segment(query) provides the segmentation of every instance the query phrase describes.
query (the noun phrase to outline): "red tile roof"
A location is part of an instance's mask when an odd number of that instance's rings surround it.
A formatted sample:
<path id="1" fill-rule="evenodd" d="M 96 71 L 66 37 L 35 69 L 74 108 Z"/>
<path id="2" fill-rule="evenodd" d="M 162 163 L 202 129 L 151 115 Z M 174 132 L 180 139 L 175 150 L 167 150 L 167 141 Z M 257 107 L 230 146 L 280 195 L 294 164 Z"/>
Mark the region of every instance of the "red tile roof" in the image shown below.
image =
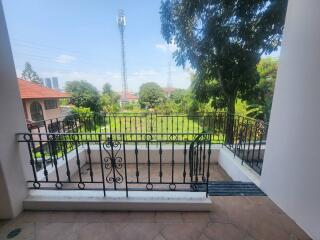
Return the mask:
<path id="1" fill-rule="evenodd" d="M 58 98 L 67 98 L 71 97 L 70 94 L 53 89 L 46 87 L 43 86 L 39 84 L 33 83 L 33 82 L 18 78 L 18 82 L 21 98 L 22 99 L 39 99 Z"/>
<path id="2" fill-rule="evenodd" d="M 127 100 L 138 100 L 139 98 L 138 96 L 131 92 L 127 92 L 126 97 L 127 95 Z M 120 100 L 125 100 L 125 96 L 124 93 L 120 93 L 119 96 L 120 94 Z"/>
<path id="3" fill-rule="evenodd" d="M 167 93 L 171 93 L 176 91 L 176 88 L 170 87 L 165 87 L 167 88 L 163 88 L 163 90 L 167 95 Z"/>

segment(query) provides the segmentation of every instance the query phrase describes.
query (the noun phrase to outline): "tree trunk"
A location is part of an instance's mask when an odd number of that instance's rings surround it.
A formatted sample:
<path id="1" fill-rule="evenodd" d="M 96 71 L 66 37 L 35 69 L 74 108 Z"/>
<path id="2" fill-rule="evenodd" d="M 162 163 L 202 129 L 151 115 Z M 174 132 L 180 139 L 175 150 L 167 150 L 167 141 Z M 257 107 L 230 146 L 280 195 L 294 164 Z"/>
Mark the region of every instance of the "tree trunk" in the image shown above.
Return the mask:
<path id="1" fill-rule="evenodd" d="M 226 133 L 225 142 L 227 144 L 233 144 L 234 138 L 234 133 L 233 129 L 234 125 L 235 105 L 236 97 L 234 96 L 230 96 L 228 99 L 227 107 L 226 120 L 225 135 Z"/>

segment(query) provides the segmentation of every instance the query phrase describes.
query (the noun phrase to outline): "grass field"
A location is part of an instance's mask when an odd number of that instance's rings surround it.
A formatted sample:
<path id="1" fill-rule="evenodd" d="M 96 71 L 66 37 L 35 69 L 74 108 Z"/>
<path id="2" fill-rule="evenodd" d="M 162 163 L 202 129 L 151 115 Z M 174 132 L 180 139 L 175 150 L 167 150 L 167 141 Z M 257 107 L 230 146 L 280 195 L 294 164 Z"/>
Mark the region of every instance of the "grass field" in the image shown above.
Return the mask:
<path id="1" fill-rule="evenodd" d="M 176 115 L 172 116 L 162 115 L 152 115 L 111 115 L 100 118 L 89 118 L 80 123 L 81 127 L 77 132 L 82 133 L 88 132 L 93 133 L 118 133 L 128 134 L 127 139 L 137 139 L 137 135 L 140 136 L 145 133 L 148 133 L 155 136 L 164 135 L 169 136 L 169 134 L 181 135 L 184 134 L 190 139 L 190 137 L 205 131 L 212 134 L 212 140 L 215 142 L 221 142 L 224 138 L 224 121 L 223 116 L 196 116 Z"/>

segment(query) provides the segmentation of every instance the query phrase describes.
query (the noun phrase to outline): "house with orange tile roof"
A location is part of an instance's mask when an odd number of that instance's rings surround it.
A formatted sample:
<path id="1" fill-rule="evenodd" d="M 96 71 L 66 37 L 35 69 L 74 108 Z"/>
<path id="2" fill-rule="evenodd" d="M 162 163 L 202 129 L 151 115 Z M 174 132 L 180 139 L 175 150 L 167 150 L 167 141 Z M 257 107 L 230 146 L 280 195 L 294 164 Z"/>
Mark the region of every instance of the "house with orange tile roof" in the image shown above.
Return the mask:
<path id="1" fill-rule="evenodd" d="M 132 92 L 127 92 L 125 96 L 125 93 L 121 92 L 120 94 L 119 92 L 120 98 L 120 104 L 127 102 L 128 103 L 134 103 L 138 102 L 139 98 L 137 94 Z"/>
<path id="2" fill-rule="evenodd" d="M 163 91 L 166 97 L 169 98 L 173 92 L 174 92 L 178 89 L 171 87 L 166 87 L 162 89 L 164 90 Z"/>
<path id="3" fill-rule="evenodd" d="M 22 79 L 18 78 L 18 82 L 21 99 L 23 104 L 24 112 L 27 123 L 35 122 L 44 120 L 49 119 L 53 119 L 58 118 L 62 116 L 62 111 L 60 106 L 59 99 L 71 98 L 70 94 L 54 89 L 46 87 L 36 83 Z"/>

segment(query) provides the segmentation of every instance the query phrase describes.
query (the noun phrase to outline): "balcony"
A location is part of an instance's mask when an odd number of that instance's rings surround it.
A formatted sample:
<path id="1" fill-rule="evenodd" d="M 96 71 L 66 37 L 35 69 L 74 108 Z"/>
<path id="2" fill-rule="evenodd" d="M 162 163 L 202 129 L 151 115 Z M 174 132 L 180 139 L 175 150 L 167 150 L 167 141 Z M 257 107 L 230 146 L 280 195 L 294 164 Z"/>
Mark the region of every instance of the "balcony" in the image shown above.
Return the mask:
<path id="1" fill-rule="evenodd" d="M 133 114 L 110 115 L 101 113 L 82 116 L 71 115 L 57 119 L 52 119 L 29 124 L 29 133 L 18 134 L 18 141 L 28 146 L 33 179 L 28 179 L 29 187 L 35 189 L 55 189 L 102 190 L 104 197 L 109 190 L 125 190 L 127 198 L 130 191 L 152 190 L 169 191 L 204 191 L 208 197 L 209 185 L 218 180 L 215 175 L 228 176 L 219 165 L 223 160 L 223 166 L 232 164 L 232 159 L 221 160 L 220 153 L 221 149 L 231 153 L 234 159 L 240 159 L 241 165 L 246 164 L 258 180 L 263 161 L 266 130 L 266 126 L 263 122 L 219 112 L 193 116 L 183 115 Z M 232 141 L 226 144 L 226 122 L 232 119 Z M 220 180 L 228 180 L 227 176 Z"/>
<path id="2" fill-rule="evenodd" d="M 258 178 L 261 171 L 265 147 L 266 125 L 261 122 L 233 115 L 233 143 L 225 144 L 225 138 L 227 113 L 211 113 L 205 115 L 187 116 L 147 114 L 141 115 L 134 114 L 118 115 L 97 114 L 89 116 L 69 116 L 58 119 L 53 119 L 29 125 L 29 132 L 17 134 L 19 144 L 27 146 L 30 160 L 28 167 L 31 173 L 27 182 L 31 194 L 24 202 L 25 209 L 30 209 L 11 222 L 3 222 L 2 235 L 8 234 L 12 229 L 21 229 L 20 236 L 34 238 L 65 239 L 69 237 L 81 239 L 102 239 L 107 237 L 113 239 L 206 239 L 309 239 L 307 235 L 267 197 L 253 192 L 235 193 L 234 185 L 224 188 L 222 192 L 217 190 L 210 190 L 214 183 L 231 183 L 233 178 L 228 175 L 229 167 L 225 170 L 226 162 L 221 162 L 221 151 L 228 151 L 231 161 L 239 160 L 242 167 L 247 168 Z M 153 211 L 145 201 L 144 206 L 135 205 L 134 212 L 125 210 L 131 209 L 123 203 L 123 199 L 139 199 L 138 192 L 145 198 L 152 196 L 154 202 L 159 194 L 171 198 L 167 193 L 182 194 L 183 198 L 190 197 L 189 193 L 200 194 L 211 202 L 204 208 L 207 212 L 188 212 L 176 203 L 170 208 L 162 208 L 169 211 Z M 117 197 L 117 201 L 122 203 L 121 212 L 105 211 L 95 207 L 102 202 L 80 204 L 75 198 L 79 192 L 92 197 L 105 199 Z M 44 192 L 48 199 L 42 199 L 34 200 L 39 196 L 39 192 Z M 50 210 L 67 210 L 65 211 L 33 211 L 31 210 Z M 81 212 L 89 209 L 98 211 Z M 63 198 L 70 198 L 69 203 Z M 112 204 L 115 209 L 120 207 Z M 197 208 L 191 207 L 189 211 Z"/>
<path id="3" fill-rule="evenodd" d="M 232 141 L 225 141 L 225 121 L 219 121 L 219 113 L 215 117 L 201 116 L 206 121 L 184 121 L 178 124 L 178 130 L 172 131 L 171 118 L 163 126 L 168 131 L 160 130 L 148 122 L 136 131 L 124 131 L 130 127 L 130 121 L 118 121 L 114 124 L 100 124 L 98 129 L 91 129 L 84 119 L 50 120 L 54 125 L 40 124 L 30 126 L 30 133 L 25 128 L 24 115 L 19 94 L 9 38 L 1 4 L 0 9 L 0 50 L 1 70 L 0 107 L 2 112 L 0 142 L 0 239 L 178 239 L 320 239 L 319 224 L 319 163 L 318 150 L 320 132 L 318 126 L 320 115 L 318 110 L 319 96 L 319 26 L 319 1 L 289 1 L 286 24 L 270 122 L 270 126 L 248 119 L 249 125 L 240 117 L 234 116 L 232 131 Z M 164 194 L 200 194 L 202 198 L 210 201 L 207 211 L 169 211 L 133 211 L 109 209 L 92 211 L 85 204 L 75 210 L 72 201 L 63 211 L 53 208 L 41 211 L 31 210 L 37 203 L 28 206 L 25 201 L 33 194 L 63 195 L 68 192 L 81 193 L 83 197 L 96 193 L 100 199 L 110 199 L 114 192 L 120 200 L 135 198 L 138 191 L 151 195 L 157 192 Z M 138 165 L 141 183 L 137 186 L 135 162 L 128 163 L 126 175 L 128 179 L 122 183 L 111 184 L 101 178 L 106 169 L 101 169 L 101 156 L 91 158 L 100 161 L 97 165 L 90 164 L 89 155 L 104 153 L 99 148 L 99 144 L 111 143 L 115 140 L 120 141 L 131 155 L 135 157 L 135 142 L 137 142 L 139 160 L 146 161 Z M 253 181 L 269 196 L 249 196 L 241 191 L 230 196 L 211 196 L 212 183 L 231 181 L 235 183 Z M 200 157 L 190 157 L 189 152 L 194 153 L 191 145 L 199 134 L 206 135 L 206 151 L 211 143 L 211 156 L 206 155 L 207 173 L 203 179 L 199 169 Z M 161 171 L 159 164 L 148 163 L 148 142 L 150 155 L 154 154 L 160 158 L 160 141 L 164 141 L 162 155 L 168 155 Z M 72 161 L 75 172 L 66 173 L 68 159 Z M 91 168 L 94 178 L 101 179 L 99 183 L 91 183 Z M 55 206 L 67 206 L 55 197 Z M 130 139 L 129 133 L 140 133 L 140 137 Z M 184 164 L 184 144 L 187 145 L 186 163 Z M 174 138 L 178 134 L 188 134 L 183 138 L 178 138 L 179 142 Z M 148 190 L 152 181 L 156 181 L 152 189 Z M 111 173 L 117 166 L 111 163 Z M 188 182 L 184 183 L 184 168 Z M 174 169 L 174 181 L 172 186 L 172 169 Z M 176 153 L 180 150 L 182 154 L 178 159 Z M 45 168 L 48 172 L 48 182 L 46 178 Z M 57 178 L 56 169 L 62 178 Z M 159 182 L 162 171 L 163 182 Z M 172 151 L 175 161 L 172 165 Z M 268 140 L 266 144 L 266 134 L 268 130 Z M 185 126 L 189 126 L 190 130 L 185 130 Z M 156 134 L 169 136 L 164 138 Z"/>

